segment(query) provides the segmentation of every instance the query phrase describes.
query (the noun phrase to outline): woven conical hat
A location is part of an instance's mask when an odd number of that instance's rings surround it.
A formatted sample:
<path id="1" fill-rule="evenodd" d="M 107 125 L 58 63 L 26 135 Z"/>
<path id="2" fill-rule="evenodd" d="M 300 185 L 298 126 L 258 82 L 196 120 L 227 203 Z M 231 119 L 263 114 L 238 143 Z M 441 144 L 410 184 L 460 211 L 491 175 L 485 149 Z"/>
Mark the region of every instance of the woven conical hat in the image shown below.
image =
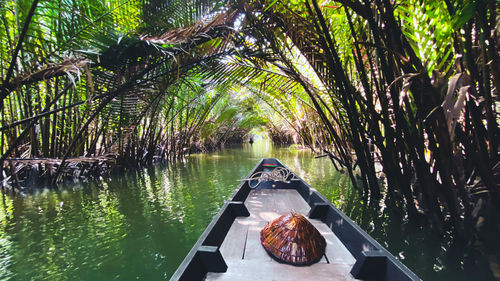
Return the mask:
<path id="1" fill-rule="evenodd" d="M 281 216 L 269 223 L 261 230 L 260 237 L 262 245 L 271 256 L 283 262 L 298 265 L 305 265 L 313 263 L 321 259 L 325 252 L 326 243 L 324 238 L 314 226 L 302 215 L 294 213 L 290 213 Z"/>

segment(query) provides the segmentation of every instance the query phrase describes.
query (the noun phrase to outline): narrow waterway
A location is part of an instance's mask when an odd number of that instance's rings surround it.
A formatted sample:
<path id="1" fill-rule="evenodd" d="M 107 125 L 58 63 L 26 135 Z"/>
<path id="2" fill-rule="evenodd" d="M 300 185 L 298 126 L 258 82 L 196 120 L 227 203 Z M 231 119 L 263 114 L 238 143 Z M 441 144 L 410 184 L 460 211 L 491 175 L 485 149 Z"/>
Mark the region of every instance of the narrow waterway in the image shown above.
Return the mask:
<path id="1" fill-rule="evenodd" d="M 3 195 L 0 201 L 0 280 L 168 280 L 214 215 L 238 184 L 237 179 L 245 177 L 262 157 L 276 157 L 316 188 L 421 277 L 425 280 L 485 280 L 481 273 L 485 268 L 476 265 L 465 271 L 463 261 L 451 254 L 445 243 L 439 241 L 424 229 L 407 224 L 397 213 L 389 212 L 379 203 L 364 202 L 353 189 L 348 178 L 335 170 L 327 158 L 314 159 L 310 152 L 274 147 L 269 142 L 257 142 L 252 145 L 245 145 L 208 154 L 193 155 L 175 165 L 157 166 L 102 181 L 68 186 L 59 191 L 45 190 L 24 197 Z"/>

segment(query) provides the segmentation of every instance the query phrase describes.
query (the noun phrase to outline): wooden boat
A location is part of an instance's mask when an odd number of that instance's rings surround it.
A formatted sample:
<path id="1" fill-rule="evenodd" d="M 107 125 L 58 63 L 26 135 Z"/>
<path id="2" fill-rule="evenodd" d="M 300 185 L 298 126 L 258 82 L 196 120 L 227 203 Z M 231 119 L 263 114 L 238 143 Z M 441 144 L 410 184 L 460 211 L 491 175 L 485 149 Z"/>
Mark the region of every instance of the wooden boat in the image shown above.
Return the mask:
<path id="1" fill-rule="evenodd" d="M 418 277 L 330 202 L 291 171 L 284 181 L 266 181 L 244 180 L 208 226 L 170 280 L 290 280 L 380 280 L 395 281 L 420 280 Z M 269 222 L 290 211 L 307 216 L 310 222 L 320 231 L 327 243 L 325 254 L 318 262 L 308 266 L 295 266 L 279 262 L 271 258 L 260 244 L 260 231 Z M 269 172 L 277 167 L 286 168 L 278 159 L 262 159 L 250 173 L 248 179 L 260 172 Z"/>

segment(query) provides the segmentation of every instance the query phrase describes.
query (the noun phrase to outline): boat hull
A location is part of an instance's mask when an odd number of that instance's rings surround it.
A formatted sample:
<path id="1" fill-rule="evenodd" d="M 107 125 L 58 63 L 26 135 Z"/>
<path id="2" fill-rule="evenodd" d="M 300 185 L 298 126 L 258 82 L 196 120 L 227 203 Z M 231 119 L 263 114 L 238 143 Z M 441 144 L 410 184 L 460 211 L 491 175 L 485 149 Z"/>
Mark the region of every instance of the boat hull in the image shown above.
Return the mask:
<path id="1" fill-rule="evenodd" d="M 267 276 L 265 270 L 283 275 L 272 277 L 281 280 L 295 280 L 302 275 L 317 280 L 380 280 L 395 281 L 420 280 L 418 277 L 323 196 L 291 171 L 287 182 L 275 181 L 263 181 L 254 189 L 249 186 L 255 186 L 256 182 L 243 181 L 213 219 L 181 264 L 170 280 L 242 280 L 244 275 L 238 275 L 238 271 L 251 273 L 258 270 L 263 276 Z M 275 263 L 265 263 L 258 260 L 253 262 L 248 251 L 245 263 L 238 260 L 231 259 L 230 248 L 224 242 L 228 233 L 236 233 L 233 224 L 240 223 L 250 225 L 268 220 L 285 212 L 293 210 L 274 208 L 275 213 L 263 210 L 261 205 L 280 201 L 280 196 L 290 197 L 292 193 L 297 194 L 301 202 L 296 200 L 290 204 L 298 208 L 320 227 L 326 228 L 336 237 L 331 239 L 339 242 L 332 255 L 339 255 L 346 258 L 335 269 L 319 264 L 310 270 L 306 269 L 297 270 L 289 268 L 285 270 Z M 270 170 L 274 167 L 287 167 L 278 160 L 271 157 L 260 161 L 250 173 L 248 178 L 258 172 Z M 267 198 L 267 203 L 257 202 L 262 194 L 276 196 L 272 199 Z M 246 249 L 261 250 L 259 245 L 245 245 Z M 248 229 L 242 235 L 250 236 L 252 232 Z M 235 241 L 234 234 L 230 234 L 227 239 Z M 318 276 L 311 276 L 314 272 L 318 272 Z M 240 244 L 251 243 L 246 240 Z M 337 274 L 339 270 L 348 271 Z M 330 264 L 331 256 L 326 261 Z M 257 276 L 250 276 L 250 281 Z M 245 255 L 245 248 L 243 248 L 243 258 Z M 258 259 L 263 260 L 262 253 Z"/>

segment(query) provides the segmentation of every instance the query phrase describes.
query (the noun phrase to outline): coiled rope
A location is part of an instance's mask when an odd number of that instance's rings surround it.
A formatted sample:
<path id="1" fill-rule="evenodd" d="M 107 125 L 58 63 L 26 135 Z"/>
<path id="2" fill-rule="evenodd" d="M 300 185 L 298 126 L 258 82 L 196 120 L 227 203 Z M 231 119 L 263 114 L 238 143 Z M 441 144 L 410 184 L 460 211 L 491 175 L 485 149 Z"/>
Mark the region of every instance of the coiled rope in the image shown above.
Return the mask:
<path id="1" fill-rule="evenodd" d="M 270 181 L 278 181 L 286 183 L 290 183 L 292 181 L 298 181 L 301 179 L 296 178 L 292 172 L 286 168 L 282 167 L 277 167 L 270 171 L 261 171 L 254 173 L 251 177 L 238 180 L 241 181 L 248 181 L 249 187 L 252 189 L 256 188 L 261 182 Z M 286 180 L 291 176 L 293 177 L 289 180 Z M 254 184 L 251 183 L 254 182 Z"/>

